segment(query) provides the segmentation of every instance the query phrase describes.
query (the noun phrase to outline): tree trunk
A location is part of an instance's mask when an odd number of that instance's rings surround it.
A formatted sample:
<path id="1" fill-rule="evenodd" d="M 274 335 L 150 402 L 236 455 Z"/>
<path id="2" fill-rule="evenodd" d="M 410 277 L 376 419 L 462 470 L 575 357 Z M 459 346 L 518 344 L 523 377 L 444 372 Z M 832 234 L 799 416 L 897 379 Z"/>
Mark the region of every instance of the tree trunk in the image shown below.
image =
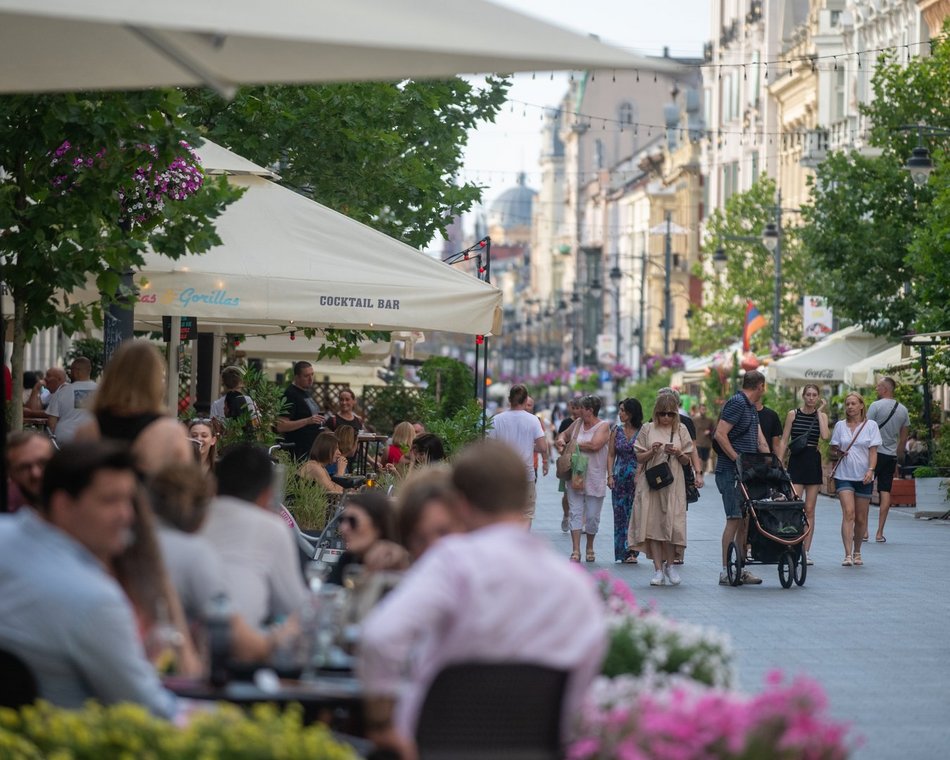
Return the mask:
<path id="1" fill-rule="evenodd" d="M 21 299 L 13 293 L 14 308 L 13 329 L 13 342 L 11 362 L 12 388 L 10 426 L 10 431 L 18 431 L 23 429 L 22 381 L 24 371 L 25 325 L 25 307 Z"/>

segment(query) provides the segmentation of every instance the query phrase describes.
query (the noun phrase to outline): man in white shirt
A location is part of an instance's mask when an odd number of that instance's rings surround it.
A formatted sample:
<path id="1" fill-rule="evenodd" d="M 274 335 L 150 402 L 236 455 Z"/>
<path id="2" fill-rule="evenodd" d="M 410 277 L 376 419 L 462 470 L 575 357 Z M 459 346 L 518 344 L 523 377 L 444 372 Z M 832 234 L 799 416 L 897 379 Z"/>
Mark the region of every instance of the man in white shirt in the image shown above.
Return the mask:
<path id="1" fill-rule="evenodd" d="M 287 524 L 269 508 L 272 495 L 272 465 L 265 452 L 249 443 L 231 447 L 215 468 L 219 494 L 211 503 L 209 516 L 199 532 L 214 547 L 221 559 L 224 571 L 225 590 L 234 608 L 251 626 L 261 627 L 271 621 L 285 617 L 298 610 L 304 598 L 305 590 L 296 544 Z"/>
<path id="2" fill-rule="evenodd" d="M 57 443 L 61 446 L 70 442 L 74 439 L 77 431 L 92 419 L 90 409 L 97 385 L 91 378 L 92 363 L 88 358 L 80 356 L 75 358 L 70 367 L 70 374 L 72 381 L 62 384 L 51 397 L 46 409 L 49 431 L 55 434 Z"/>
<path id="3" fill-rule="evenodd" d="M 548 542 L 524 530 L 521 518 L 529 486 L 524 466 L 509 446 L 490 440 L 468 447 L 456 460 L 451 479 L 458 494 L 458 516 L 469 532 L 443 537 L 421 557 L 403 580 L 364 621 L 358 670 L 367 696 L 366 720 L 369 737 L 379 746 L 394 749 L 404 757 L 412 755 L 416 720 L 428 689 L 437 674 L 448 665 L 469 661 L 534 663 L 569 671 L 562 725 L 567 728 L 593 678 L 598 673 L 606 647 L 606 626 L 603 606 L 589 576 L 573 568 L 553 551 Z"/>
<path id="4" fill-rule="evenodd" d="M 509 394 L 510 410 L 495 415 L 492 419 L 492 428 L 489 432 L 489 437 L 506 443 L 513 448 L 523 463 L 530 485 L 528 497 L 524 512 L 524 518 L 530 526 L 534 516 L 536 499 L 534 453 L 540 453 L 542 460 L 542 473 L 546 476 L 549 470 L 549 452 L 547 440 L 540 420 L 525 408 L 529 398 L 527 388 L 521 384 L 516 384 L 511 387 Z"/>
<path id="5" fill-rule="evenodd" d="M 878 448 L 875 472 L 880 499 L 879 520 L 876 535 L 876 542 L 885 543 L 884 529 L 891 502 L 891 492 L 894 475 L 898 466 L 903 462 L 909 426 L 909 414 L 907 408 L 893 397 L 897 385 L 891 377 L 885 377 L 877 383 L 876 390 L 878 399 L 871 404 L 867 412 L 867 418 L 875 421 L 878 425 L 882 442 Z"/>

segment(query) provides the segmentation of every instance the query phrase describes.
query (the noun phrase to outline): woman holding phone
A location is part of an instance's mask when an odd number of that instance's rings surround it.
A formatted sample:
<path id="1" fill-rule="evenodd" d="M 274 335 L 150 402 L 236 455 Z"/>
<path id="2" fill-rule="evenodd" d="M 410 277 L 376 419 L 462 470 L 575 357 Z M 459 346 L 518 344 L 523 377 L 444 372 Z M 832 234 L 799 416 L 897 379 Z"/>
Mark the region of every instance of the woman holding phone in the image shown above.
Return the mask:
<path id="1" fill-rule="evenodd" d="M 656 399 L 652 421 L 642 426 L 634 445 L 638 466 L 634 500 L 633 517 L 630 522 L 628 544 L 631 549 L 642 552 L 653 561 L 655 573 L 650 582 L 651 586 L 680 585 L 681 578 L 674 564 L 676 548 L 686 548 L 686 503 L 684 467 L 689 464 L 693 446 L 692 440 L 684 425 L 680 423 L 677 403 L 674 396 L 662 393 Z M 674 481 L 663 489 L 655 490 L 647 484 L 647 470 L 667 461 Z"/>
<path id="2" fill-rule="evenodd" d="M 864 398 L 853 391 L 845 397 L 846 418 L 837 422 L 831 437 L 832 456 L 838 459 L 834 473 L 835 486 L 842 510 L 842 521 L 841 532 L 845 555 L 842 566 L 863 566 L 861 548 L 867 529 L 869 504 L 871 499 L 878 448 L 882 441 L 877 423 L 867 418 Z"/>

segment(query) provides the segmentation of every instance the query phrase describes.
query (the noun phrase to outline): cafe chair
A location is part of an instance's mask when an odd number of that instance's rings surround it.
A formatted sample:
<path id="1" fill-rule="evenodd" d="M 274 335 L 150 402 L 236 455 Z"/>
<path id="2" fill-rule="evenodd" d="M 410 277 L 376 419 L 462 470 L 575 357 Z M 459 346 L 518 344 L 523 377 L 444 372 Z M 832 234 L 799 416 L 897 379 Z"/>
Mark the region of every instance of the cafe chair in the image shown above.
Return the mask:
<path id="1" fill-rule="evenodd" d="M 568 672 L 533 664 L 472 662 L 448 666 L 437 675 L 428 692 L 421 709 L 416 734 L 420 760 L 556 760 L 561 757 L 561 713 Z"/>
<path id="2" fill-rule="evenodd" d="M 37 683 L 31 669 L 20 657 L 6 650 L 0 649 L 0 707 L 4 707 L 16 709 L 34 703 L 39 695 Z"/>

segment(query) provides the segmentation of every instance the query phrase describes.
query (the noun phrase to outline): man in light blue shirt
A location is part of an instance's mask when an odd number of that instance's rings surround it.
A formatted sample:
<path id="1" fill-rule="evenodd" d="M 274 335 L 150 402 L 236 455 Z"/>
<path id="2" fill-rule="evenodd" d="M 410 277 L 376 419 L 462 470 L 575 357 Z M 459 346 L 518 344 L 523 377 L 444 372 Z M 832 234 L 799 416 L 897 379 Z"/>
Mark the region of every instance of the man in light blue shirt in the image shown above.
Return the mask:
<path id="1" fill-rule="evenodd" d="M 159 716 L 171 718 L 177 709 L 174 696 L 164 689 L 143 651 L 131 605 L 116 581 L 106 572 L 106 564 L 129 544 L 134 517 L 132 501 L 137 484 L 129 453 L 108 443 L 90 443 L 67 445 L 50 460 L 43 476 L 40 510 L 24 509 L 13 515 L 0 517 L 0 647 L 22 658 L 37 679 L 40 697 L 62 707 L 78 708 L 89 698 L 108 704 L 126 701 L 140 703 Z"/>

